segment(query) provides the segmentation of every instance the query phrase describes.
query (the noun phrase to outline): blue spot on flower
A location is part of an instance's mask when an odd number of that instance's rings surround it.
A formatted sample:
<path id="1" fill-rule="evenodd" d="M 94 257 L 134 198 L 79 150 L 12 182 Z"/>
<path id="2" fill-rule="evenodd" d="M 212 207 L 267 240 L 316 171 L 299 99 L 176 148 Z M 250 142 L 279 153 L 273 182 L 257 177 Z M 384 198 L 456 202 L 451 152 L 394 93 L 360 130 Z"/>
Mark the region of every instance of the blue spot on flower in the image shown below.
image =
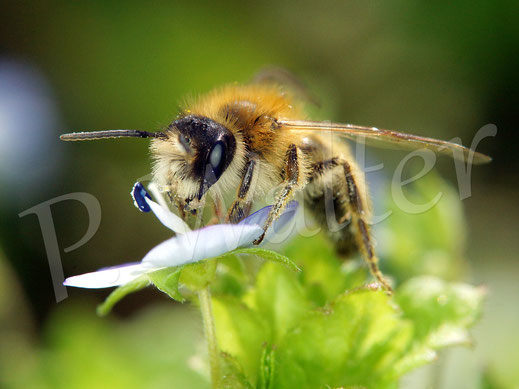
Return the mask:
<path id="1" fill-rule="evenodd" d="M 145 199 L 145 197 L 149 198 L 151 201 L 151 197 L 146 190 L 143 185 L 139 182 L 137 182 L 134 186 L 131 193 L 132 197 L 134 201 L 134 205 L 141 211 L 144 212 L 150 212 L 151 210 Z"/>

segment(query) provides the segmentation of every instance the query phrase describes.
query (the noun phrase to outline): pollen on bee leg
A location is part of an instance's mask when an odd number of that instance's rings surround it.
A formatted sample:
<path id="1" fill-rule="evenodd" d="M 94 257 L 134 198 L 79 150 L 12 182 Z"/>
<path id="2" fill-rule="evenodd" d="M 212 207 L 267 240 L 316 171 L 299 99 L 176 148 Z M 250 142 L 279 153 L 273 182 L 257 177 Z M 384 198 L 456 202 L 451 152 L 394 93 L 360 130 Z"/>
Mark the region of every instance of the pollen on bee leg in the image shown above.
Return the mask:
<path id="1" fill-rule="evenodd" d="M 192 214 L 196 214 L 197 211 L 205 206 L 205 199 L 197 200 L 199 199 L 194 198 L 192 199 L 186 199 L 185 202 L 184 210 L 191 212 Z"/>
<path id="2" fill-rule="evenodd" d="M 350 221 L 351 219 L 351 212 L 349 211 L 347 211 L 340 219 L 338 222 L 339 225 L 343 225 L 342 224 Z"/>

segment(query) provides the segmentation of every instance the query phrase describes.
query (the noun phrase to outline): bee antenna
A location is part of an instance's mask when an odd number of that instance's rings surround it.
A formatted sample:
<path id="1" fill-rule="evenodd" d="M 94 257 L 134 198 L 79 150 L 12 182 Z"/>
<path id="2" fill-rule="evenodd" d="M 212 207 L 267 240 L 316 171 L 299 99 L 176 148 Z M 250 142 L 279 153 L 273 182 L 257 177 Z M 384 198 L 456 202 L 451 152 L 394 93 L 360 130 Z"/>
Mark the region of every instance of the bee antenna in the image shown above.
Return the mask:
<path id="1" fill-rule="evenodd" d="M 163 138 L 167 136 L 162 132 L 151 132 L 136 130 L 130 130 L 122 129 L 120 130 L 108 130 L 102 131 L 84 132 L 80 132 L 68 133 L 60 135 L 60 139 L 64 141 L 71 141 L 94 140 L 116 138 Z"/>

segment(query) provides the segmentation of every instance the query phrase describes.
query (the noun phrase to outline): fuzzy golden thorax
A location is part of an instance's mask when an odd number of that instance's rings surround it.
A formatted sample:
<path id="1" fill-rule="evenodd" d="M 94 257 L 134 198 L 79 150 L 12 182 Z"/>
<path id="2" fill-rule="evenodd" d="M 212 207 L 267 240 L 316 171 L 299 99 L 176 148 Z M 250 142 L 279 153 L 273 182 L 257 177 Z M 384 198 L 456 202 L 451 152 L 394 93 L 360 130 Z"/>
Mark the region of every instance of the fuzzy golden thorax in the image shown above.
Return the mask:
<path id="1" fill-rule="evenodd" d="M 273 124 L 278 118 L 301 117 L 301 112 L 291 99 L 276 87 L 254 86 L 238 86 L 232 85 L 211 92 L 187 103 L 176 121 L 171 124 L 165 132 L 166 138 L 152 140 L 151 151 L 155 161 L 153 171 L 155 181 L 166 191 L 183 202 L 191 202 L 193 206 L 208 192 L 219 191 L 224 194 L 237 190 L 242 179 L 247 158 L 255 158 L 257 174 L 253 178 L 254 189 L 250 191 L 249 198 L 265 194 L 282 182 L 282 178 L 286 151 L 290 143 L 297 142 L 298 135 L 279 131 Z M 226 148 L 225 164 L 216 181 L 206 177 L 205 163 L 218 135 L 224 135 L 235 145 Z M 186 138 L 192 143 L 186 145 Z"/>

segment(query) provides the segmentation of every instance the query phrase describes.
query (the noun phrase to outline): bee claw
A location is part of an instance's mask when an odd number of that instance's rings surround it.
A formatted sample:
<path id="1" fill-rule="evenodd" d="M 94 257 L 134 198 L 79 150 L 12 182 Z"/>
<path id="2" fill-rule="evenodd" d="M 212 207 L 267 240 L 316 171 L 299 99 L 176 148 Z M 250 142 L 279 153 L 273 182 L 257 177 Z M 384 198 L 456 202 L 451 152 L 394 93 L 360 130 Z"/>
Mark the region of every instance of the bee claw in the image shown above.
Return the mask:
<path id="1" fill-rule="evenodd" d="M 265 232 L 263 232 L 263 234 L 257 239 L 253 241 L 253 245 L 258 245 L 263 241 L 265 236 Z"/>

